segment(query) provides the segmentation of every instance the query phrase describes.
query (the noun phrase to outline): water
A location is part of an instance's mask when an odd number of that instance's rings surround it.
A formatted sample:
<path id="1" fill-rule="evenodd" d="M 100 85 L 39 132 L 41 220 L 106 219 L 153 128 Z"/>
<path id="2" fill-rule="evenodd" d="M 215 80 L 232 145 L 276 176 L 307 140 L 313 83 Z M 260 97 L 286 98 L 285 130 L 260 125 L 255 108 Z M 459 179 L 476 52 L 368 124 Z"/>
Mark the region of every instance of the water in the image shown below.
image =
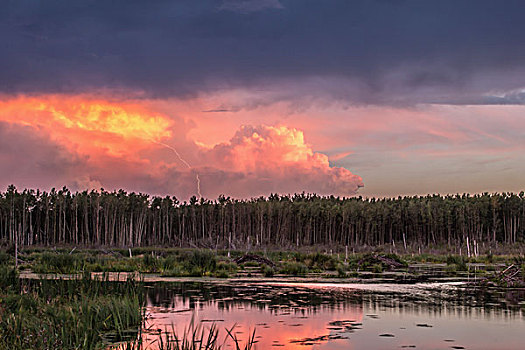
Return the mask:
<path id="1" fill-rule="evenodd" d="M 226 336 L 225 328 L 234 329 L 233 333 L 241 340 L 246 340 L 255 329 L 256 339 L 255 349 L 399 349 L 403 348 L 430 349 L 525 349 L 525 328 L 523 302 L 525 296 L 523 290 L 505 291 L 492 290 L 487 291 L 450 284 L 408 285 L 382 284 L 368 285 L 318 284 L 288 283 L 284 284 L 200 283 L 153 283 L 148 290 L 147 307 L 149 333 L 145 334 L 146 341 L 155 339 L 158 330 L 182 335 L 190 324 L 199 325 L 207 329 L 214 323 L 220 330 L 220 344 Z M 226 342 L 224 349 L 234 348 L 230 342 Z"/>

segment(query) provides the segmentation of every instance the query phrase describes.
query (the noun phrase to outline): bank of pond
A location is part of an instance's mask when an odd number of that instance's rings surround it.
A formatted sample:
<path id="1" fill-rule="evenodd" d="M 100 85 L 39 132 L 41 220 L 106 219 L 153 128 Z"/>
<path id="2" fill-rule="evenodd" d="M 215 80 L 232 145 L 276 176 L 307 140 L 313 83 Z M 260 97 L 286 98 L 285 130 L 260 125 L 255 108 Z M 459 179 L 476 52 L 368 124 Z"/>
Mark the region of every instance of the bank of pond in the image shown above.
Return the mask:
<path id="1" fill-rule="evenodd" d="M 519 349 L 522 343 L 522 331 L 525 324 L 525 290 L 521 288 L 498 288 L 446 282 L 406 284 L 386 283 L 356 283 L 246 282 L 218 279 L 211 281 L 145 281 L 127 273 L 119 279 L 108 274 L 69 276 L 43 275 L 35 279 L 21 278 L 13 269 L 2 267 L 0 271 L 0 349 L 210 349 L 267 349 L 275 347 L 286 349 L 343 349 L 351 346 L 357 349 L 426 348 L 449 349 Z"/>
<path id="2" fill-rule="evenodd" d="M 525 255 L 494 255 L 490 253 L 470 256 L 451 254 L 398 254 L 378 250 L 359 253 L 347 253 L 287 251 L 270 250 L 266 251 L 160 248 L 94 249 L 27 247 L 15 254 L 12 248 L 0 250 L 0 264 L 16 265 L 19 270 L 41 273 L 67 274 L 89 272 L 137 272 L 170 277 L 213 277 L 220 278 L 251 277 L 308 276 L 314 278 L 365 278 L 402 273 L 404 278 L 418 277 L 423 278 L 429 277 L 431 271 L 443 277 L 450 277 L 474 274 L 478 276 L 490 275 L 510 265 L 520 269 L 520 277 L 525 269 Z"/>
<path id="3" fill-rule="evenodd" d="M 356 348 L 385 349 L 400 347 L 468 348 L 489 349 L 489 341 L 482 342 L 466 333 L 483 331 L 496 334 L 504 325 L 507 344 L 499 349 L 515 349 L 513 344 L 522 328 L 525 303 L 523 257 L 515 256 L 400 255 L 377 252 L 341 255 L 327 253 L 219 251 L 196 249 L 147 249 L 105 250 L 64 248 L 55 249 L 32 248 L 19 252 L 16 263 L 11 250 L 0 251 L 0 349 L 267 349 L 271 347 L 290 349 L 342 349 L 351 344 Z M 457 333 L 452 325 L 464 328 L 466 334 Z"/>

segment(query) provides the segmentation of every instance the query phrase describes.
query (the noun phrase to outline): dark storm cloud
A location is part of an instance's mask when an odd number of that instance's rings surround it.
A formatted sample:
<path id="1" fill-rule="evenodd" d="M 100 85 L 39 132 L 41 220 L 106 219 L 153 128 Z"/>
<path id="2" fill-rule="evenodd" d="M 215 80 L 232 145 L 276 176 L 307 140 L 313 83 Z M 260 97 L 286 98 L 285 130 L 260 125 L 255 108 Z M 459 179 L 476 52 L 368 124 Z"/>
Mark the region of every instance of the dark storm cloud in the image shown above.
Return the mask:
<path id="1" fill-rule="evenodd" d="M 77 176 L 82 173 L 85 163 L 85 159 L 69 152 L 66 148 L 55 143 L 45 136 L 40 130 L 31 127 L 7 123 L 0 121 L 0 161 L 2 165 L 0 173 L 0 188 L 4 189 L 16 179 L 18 185 L 31 187 L 45 184 L 45 186 L 63 186 L 69 178 Z"/>
<path id="2" fill-rule="evenodd" d="M 247 13 L 259 11 L 266 9 L 282 9 L 283 7 L 279 0 L 224 0 L 222 4 L 218 9 L 224 10 L 228 10 L 237 12 L 242 13 Z"/>
<path id="3" fill-rule="evenodd" d="M 464 95 L 474 100 L 492 90 L 510 91 L 524 87 L 525 37 L 525 2 L 508 0 L 438 1 L 403 0 L 395 1 L 310 1 L 306 0 L 220 1 L 44 1 L 3 0 L 0 15 L 0 91 L 5 93 L 74 92 L 104 89 L 143 91 L 149 96 L 185 96 L 217 89 L 280 85 L 279 81 L 296 82 L 311 78 L 325 80 L 338 79 L 333 91 L 335 98 L 364 103 L 461 102 Z M 314 84 L 310 93 L 316 93 Z"/>

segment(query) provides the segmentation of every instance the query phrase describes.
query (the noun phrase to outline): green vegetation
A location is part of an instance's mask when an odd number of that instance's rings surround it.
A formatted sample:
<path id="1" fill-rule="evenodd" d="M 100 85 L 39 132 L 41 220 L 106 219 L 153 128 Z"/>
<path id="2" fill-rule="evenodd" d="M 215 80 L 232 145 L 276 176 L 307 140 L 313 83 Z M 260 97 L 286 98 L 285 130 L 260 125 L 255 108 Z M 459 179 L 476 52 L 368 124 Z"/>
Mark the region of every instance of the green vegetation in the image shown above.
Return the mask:
<path id="1" fill-rule="evenodd" d="M 275 277 L 298 276 L 313 278 L 378 278 L 389 272 L 396 272 L 389 277 L 402 275 L 414 277 L 431 269 L 442 276 L 462 276 L 466 273 L 480 276 L 499 269 L 503 265 L 516 264 L 516 255 L 500 255 L 486 254 L 470 257 L 452 254 L 409 254 L 401 255 L 381 251 L 377 249 L 373 252 L 344 255 L 318 251 L 314 252 L 302 251 L 253 251 L 200 249 L 141 247 L 130 249 L 83 249 L 63 248 L 49 249 L 37 247 L 27 247 L 19 252 L 19 270 L 44 274 L 78 274 L 90 272 L 136 272 L 146 274 L 157 274 L 164 277 L 203 277 L 226 278 L 262 277 L 269 278 Z M 0 249 L 0 260 L 9 266 L 14 266 L 14 258 L 13 251 Z"/>
<path id="2" fill-rule="evenodd" d="M 455 256 L 449 255 L 446 261 L 447 265 L 452 266 L 454 267 L 454 271 L 467 271 L 468 269 L 467 260 L 465 257 L 461 256 Z"/>
<path id="3" fill-rule="evenodd" d="M 238 251 L 230 252 L 231 258 L 227 257 L 227 251 L 219 251 L 192 249 L 171 249 L 137 248 L 132 250 L 132 257 L 123 255 L 127 251 L 115 250 L 109 251 L 103 250 L 81 249 L 73 251 L 66 249 L 58 249 L 54 251 L 31 248 L 27 248 L 18 254 L 24 263 L 19 266 L 23 269 L 29 269 L 37 273 L 68 274 L 87 272 L 128 272 L 157 273 L 167 277 L 218 277 L 222 278 L 235 277 L 240 270 L 253 268 L 249 274 L 258 272 L 266 277 L 271 277 L 278 273 L 286 275 L 300 276 L 310 273 L 332 273 L 342 269 L 349 270 L 370 270 L 370 254 L 356 254 L 351 256 L 348 262 L 343 261 L 339 256 L 317 252 L 313 253 L 291 252 L 268 252 L 265 258 L 263 252 L 254 252 L 252 255 L 261 257 L 264 261 L 248 261 L 241 264 L 235 263 L 235 258 L 241 257 L 245 253 Z M 384 258 L 399 261 L 401 266 L 406 266 L 406 262 L 394 254 L 382 254 Z M 13 262 L 12 257 L 4 252 L 0 251 L 0 259 L 4 255 L 4 260 Z M 382 266 L 381 270 L 391 268 L 382 262 L 373 260 L 378 264 Z"/>
<path id="4" fill-rule="evenodd" d="M 162 272 L 162 276 L 174 277 L 182 277 L 187 276 L 194 277 L 211 276 L 223 278 L 226 278 L 234 275 L 237 270 L 237 265 L 228 261 L 223 256 L 222 258 L 213 252 L 204 250 L 195 250 L 190 252 L 186 251 L 182 253 L 170 255 L 165 258 L 160 258 L 163 270 Z"/>
<path id="5" fill-rule="evenodd" d="M 324 254 L 317 252 L 318 253 L 309 254 L 305 256 L 301 254 L 297 253 L 295 257 L 297 261 L 301 261 L 311 270 L 320 272 L 325 270 L 332 271 L 336 270 L 338 263 L 338 259 L 331 255 Z"/>
<path id="6" fill-rule="evenodd" d="M 264 277 L 273 277 L 275 273 L 275 270 L 271 267 L 265 264 L 263 264 L 263 265 L 261 268 L 261 272 Z"/>
<path id="7" fill-rule="evenodd" d="M 112 281 L 105 275 L 95 279 L 89 273 L 73 279 L 54 279 L 22 280 L 14 268 L 3 265 L 0 268 L 0 349 L 103 349 L 108 348 L 136 350 L 142 349 L 141 326 L 144 319 L 144 299 L 145 291 L 142 283 L 130 278 L 123 282 Z M 218 350 L 226 348 L 226 343 L 217 342 L 219 330 L 214 324 L 208 330 L 192 322 L 187 330 L 180 336 L 173 332 L 160 333 L 154 344 L 159 350 Z M 242 347 L 233 330 L 225 329 L 235 349 L 251 350 L 255 342 L 255 330 Z M 204 268 L 211 265 L 204 255 L 194 256 L 193 263 Z M 230 265 L 218 262 L 218 271 L 230 269 Z M 65 259 L 60 258 L 56 261 L 62 263 Z"/>
<path id="8" fill-rule="evenodd" d="M 134 338 L 137 333 L 143 318 L 142 309 L 144 292 L 141 283 L 129 278 L 126 282 L 111 282 L 107 278 L 93 279 L 88 275 L 72 280 L 44 280 L 34 281 L 20 280 L 15 270 L 9 267 L 0 266 L 0 349 L 103 349 L 108 343 Z"/>
<path id="9" fill-rule="evenodd" d="M 347 277 L 347 273 L 343 265 L 339 264 L 336 269 L 337 273 L 337 277 L 341 278 L 345 278 Z"/>
<path id="10" fill-rule="evenodd" d="M 153 340 L 152 344 L 144 346 L 142 338 L 139 337 L 133 341 L 124 343 L 112 349 L 115 350 L 144 350 L 152 348 L 160 350 L 221 350 L 227 348 L 231 348 L 232 344 L 235 350 L 251 350 L 256 342 L 255 337 L 255 329 L 249 336 L 244 346 L 240 345 L 241 341 L 237 337 L 234 332 L 235 326 L 230 329 L 226 328 L 227 338 L 221 344 L 219 341 L 219 330 L 216 324 L 212 324 L 209 329 L 204 328 L 200 322 L 197 326 L 193 318 L 188 326 L 184 331 L 182 335 L 178 335 L 173 324 L 171 328 L 159 333 L 157 339 Z M 227 344 L 228 339 L 232 342 Z"/>
<path id="11" fill-rule="evenodd" d="M 200 325 L 195 326 L 193 319 L 188 328 L 183 333 L 181 336 L 176 333 L 173 326 L 171 331 L 160 335 L 159 336 L 157 343 L 159 350 L 220 350 L 226 348 L 226 339 L 223 343 L 219 343 L 219 328 L 213 323 L 209 329 L 206 329 Z M 256 342 L 255 339 L 255 330 L 250 334 L 244 346 L 240 346 L 240 341 L 234 333 L 235 326 L 230 329 L 226 328 L 226 332 L 229 338 L 232 342 L 235 350 L 251 350 Z"/>
<path id="12" fill-rule="evenodd" d="M 279 272 L 282 274 L 296 276 L 304 275 L 308 272 L 308 268 L 305 264 L 298 262 L 285 262 L 281 268 Z"/>
<path id="13" fill-rule="evenodd" d="M 40 273 L 66 274 L 86 272 L 127 272 L 158 273 L 164 276 L 190 276 L 199 277 L 203 276 L 230 277 L 235 275 L 238 267 L 225 256 L 208 250 L 173 249 L 169 250 L 163 249 L 155 250 L 149 249 L 145 250 L 141 248 L 133 250 L 133 258 L 124 255 L 118 250 L 112 250 L 111 252 L 94 250 L 77 250 L 73 252 L 69 250 L 43 251 L 31 248 L 20 252 L 21 260 L 25 262 L 19 266 L 23 269 L 30 268 L 33 272 Z M 0 258 L 12 263 L 14 258 L 0 250 Z"/>
<path id="14" fill-rule="evenodd" d="M 12 263 L 14 259 L 8 254 L 7 253 L 7 252 L 0 250 L 0 266 L 5 265 Z"/>
<path id="15" fill-rule="evenodd" d="M 62 273 L 60 274 L 76 273 L 80 271 L 88 270 L 85 266 L 90 263 L 87 259 L 83 259 L 80 255 L 60 254 L 56 254 L 48 252 L 47 253 L 43 253 L 39 256 L 39 260 L 37 264 L 33 266 L 33 270 L 38 273 Z"/>

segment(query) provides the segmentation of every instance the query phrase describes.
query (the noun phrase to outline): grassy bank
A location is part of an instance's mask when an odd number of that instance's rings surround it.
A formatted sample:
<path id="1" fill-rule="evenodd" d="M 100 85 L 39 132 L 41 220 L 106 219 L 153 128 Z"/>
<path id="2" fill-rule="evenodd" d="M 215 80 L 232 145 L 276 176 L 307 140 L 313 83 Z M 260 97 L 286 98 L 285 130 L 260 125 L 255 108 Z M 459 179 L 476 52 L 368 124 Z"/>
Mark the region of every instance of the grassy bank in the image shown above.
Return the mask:
<path id="1" fill-rule="evenodd" d="M 129 272 L 152 273 L 167 277 L 216 277 L 220 278 L 243 277 L 303 276 L 332 277 L 358 277 L 365 273 L 378 275 L 389 272 L 417 273 L 417 266 L 424 264 L 428 266 L 439 266 L 443 273 L 452 276 L 468 271 L 474 266 L 477 274 L 487 273 L 498 270 L 501 266 L 513 264 L 517 259 L 523 260 L 522 255 L 494 255 L 489 253 L 468 257 L 464 255 L 446 254 L 397 254 L 378 250 L 366 252 L 344 254 L 340 253 L 296 251 L 229 251 L 202 249 L 158 248 L 157 247 L 128 249 L 84 249 L 62 248 L 57 249 L 41 248 L 26 248 L 19 253 L 19 268 L 39 273 L 67 274 L 87 272 Z M 14 265 L 14 256 L 8 251 L 0 251 L 0 263 L 7 265 Z"/>
<path id="2" fill-rule="evenodd" d="M 0 266 L 0 349 L 20 350 L 33 349 L 110 349 L 135 350 L 152 348 L 162 350 L 218 350 L 226 348 L 227 343 L 239 350 L 250 350 L 254 344 L 255 331 L 249 335 L 242 346 L 232 329 L 224 329 L 230 339 L 228 343 L 218 341 L 219 330 L 214 324 L 210 329 L 192 322 L 189 328 L 181 335 L 169 330 L 161 333 L 153 339 L 153 343 L 143 342 L 142 335 L 145 317 L 144 308 L 145 289 L 143 283 L 131 278 L 124 282 L 111 281 L 108 276 L 103 275 L 97 279 L 87 273 L 71 279 L 47 279 L 33 280 L 21 279 L 16 269 L 9 266 L 10 258 Z M 65 260 L 60 256 L 59 261 Z"/>
<path id="3" fill-rule="evenodd" d="M 102 349 L 109 343 L 135 338 L 143 318 L 142 311 L 144 293 L 142 284 L 131 279 L 123 283 L 110 282 L 106 279 L 94 279 L 88 275 L 75 280 L 39 280 L 35 281 L 21 280 L 15 270 L 4 265 L 0 267 L 0 349 Z"/>

